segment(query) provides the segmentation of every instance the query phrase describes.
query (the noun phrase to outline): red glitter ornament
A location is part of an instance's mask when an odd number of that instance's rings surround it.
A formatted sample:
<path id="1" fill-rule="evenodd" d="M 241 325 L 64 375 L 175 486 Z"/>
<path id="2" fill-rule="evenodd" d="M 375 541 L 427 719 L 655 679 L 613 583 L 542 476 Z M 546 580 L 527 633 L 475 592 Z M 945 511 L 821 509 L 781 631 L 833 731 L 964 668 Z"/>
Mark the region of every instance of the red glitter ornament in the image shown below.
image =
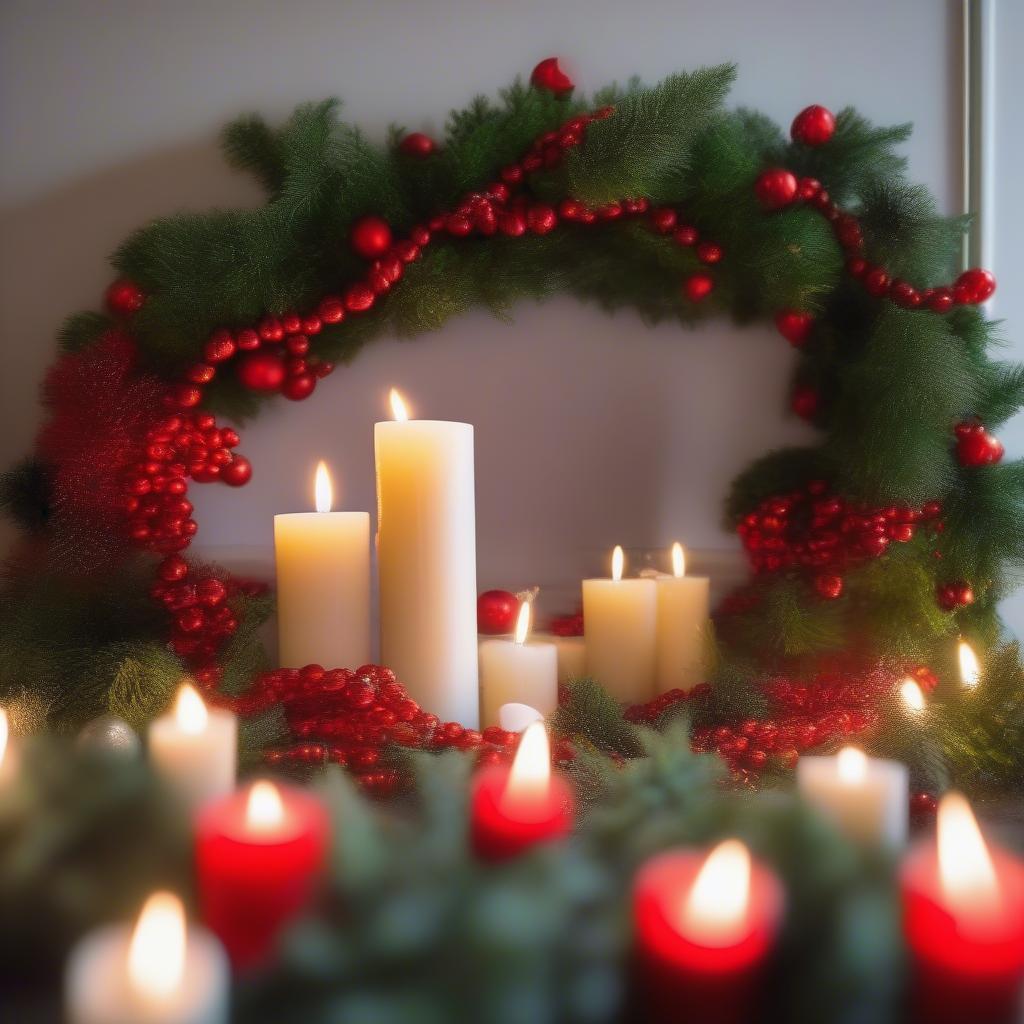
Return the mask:
<path id="1" fill-rule="evenodd" d="M 278 353 L 269 351 L 257 351 L 246 355 L 239 360 L 236 371 L 240 381 L 247 389 L 263 392 L 278 391 L 285 378 L 285 368 L 283 360 Z"/>
<path id="2" fill-rule="evenodd" d="M 993 435 L 989 435 L 981 423 L 964 422 L 956 425 L 955 432 L 957 437 L 956 452 L 958 460 L 964 467 L 976 467 L 998 463 L 1003 457 L 1004 447 Z"/>

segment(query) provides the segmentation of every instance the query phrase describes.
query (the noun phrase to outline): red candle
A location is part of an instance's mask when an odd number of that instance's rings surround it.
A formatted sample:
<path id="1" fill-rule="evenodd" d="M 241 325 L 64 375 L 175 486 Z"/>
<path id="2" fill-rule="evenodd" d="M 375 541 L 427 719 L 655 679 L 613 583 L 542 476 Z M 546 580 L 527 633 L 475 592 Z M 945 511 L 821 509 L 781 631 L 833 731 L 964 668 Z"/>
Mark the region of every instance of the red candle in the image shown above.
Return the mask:
<path id="1" fill-rule="evenodd" d="M 949 793 L 939 803 L 936 842 L 923 842 L 908 855 L 901 876 L 905 935 L 914 961 L 914 1007 L 917 1018 L 930 1024 L 993 1024 L 1016 1019 L 1024 973 L 1024 863 L 997 847 L 987 845 L 966 799 L 958 793 Z"/>
<path id="2" fill-rule="evenodd" d="M 305 792 L 261 781 L 207 806 L 201 811 L 197 822 L 196 855 L 200 906 L 205 923 L 221 938 L 236 967 L 249 967 L 268 956 L 281 929 L 307 905 L 324 860 L 329 830 L 326 811 L 318 801 Z"/>
<path id="3" fill-rule="evenodd" d="M 474 786 L 471 803 L 471 838 L 474 849 L 481 858 L 493 861 L 514 857 L 536 843 L 562 838 L 571 831 L 573 820 L 573 801 L 571 789 L 564 779 L 552 773 L 548 737 L 543 721 L 531 724 L 524 732 L 510 769 L 494 768 L 481 772 Z"/>
<path id="4" fill-rule="evenodd" d="M 783 892 L 778 879 L 769 869 L 752 859 L 745 845 L 731 838 L 708 852 L 673 850 L 649 860 L 636 875 L 633 892 L 637 997 L 643 1005 L 643 1019 L 666 1024 L 673 1022 L 724 1024 L 745 1020 L 749 1016 L 761 970 L 773 946 L 783 907 Z"/>

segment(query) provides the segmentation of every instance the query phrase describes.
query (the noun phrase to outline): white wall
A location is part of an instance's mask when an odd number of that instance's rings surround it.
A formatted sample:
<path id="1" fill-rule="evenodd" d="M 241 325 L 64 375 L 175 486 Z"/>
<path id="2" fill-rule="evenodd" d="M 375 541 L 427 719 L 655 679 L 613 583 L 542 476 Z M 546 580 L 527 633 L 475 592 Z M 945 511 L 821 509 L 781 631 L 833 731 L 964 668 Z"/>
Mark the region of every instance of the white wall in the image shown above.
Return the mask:
<path id="1" fill-rule="evenodd" d="M 677 70 L 731 59 L 741 69 L 731 102 L 757 106 L 783 123 L 810 101 L 837 108 L 851 102 L 876 122 L 915 121 L 916 133 L 908 148 L 912 175 L 935 190 L 944 209 L 957 212 L 960 193 L 959 4 L 932 0 L 777 0 L 524 1 L 496 4 L 459 0 L 292 0 L 288 3 L 259 0 L 7 0 L 0 9 L 0 342 L 2 355 L 0 465 L 28 450 L 37 425 L 34 388 L 53 355 L 53 333 L 66 313 L 96 304 L 110 274 L 103 258 L 139 222 L 169 211 L 256 202 L 256 188 L 223 167 L 214 144 L 222 122 L 249 108 L 280 118 L 298 101 L 340 94 L 348 116 L 381 138 L 388 122 L 439 133 L 446 112 L 478 92 L 494 92 L 546 55 L 563 54 L 586 91 L 637 72 L 650 81 Z M 521 307 L 512 326 L 475 313 L 416 343 L 380 342 L 333 376 L 308 404 L 279 403 L 242 435 L 257 472 L 249 488 L 195 487 L 203 544 L 270 547 L 272 512 L 307 506 L 311 465 L 326 456 L 342 476 L 345 507 L 373 508 L 371 433 L 389 384 L 402 385 L 420 416 L 469 420 L 477 425 L 481 586 L 571 581 L 590 569 L 611 543 L 653 547 L 677 536 L 706 549 L 734 546 L 717 524 L 727 482 L 753 457 L 770 446 L 801 440 L 805 428 L 783 415 L 791 351 L 773 331 L 717 325 L 697 332 L 646 328 L 630 314 L 609 318 L 563 299 L 541 308 Z"/>

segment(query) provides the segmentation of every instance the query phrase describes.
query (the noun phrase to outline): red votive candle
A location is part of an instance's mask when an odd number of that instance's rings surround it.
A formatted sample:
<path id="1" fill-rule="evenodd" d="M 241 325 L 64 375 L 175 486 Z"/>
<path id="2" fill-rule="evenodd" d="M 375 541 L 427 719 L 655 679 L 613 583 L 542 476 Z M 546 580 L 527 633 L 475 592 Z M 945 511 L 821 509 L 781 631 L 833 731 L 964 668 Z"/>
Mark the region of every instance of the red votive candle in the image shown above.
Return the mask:
<path id="1" fill-rule="evenodd" d="M 573 822 L 573 795 L 568 783 L 551 770 L 549 742 L 544 723 L 537 720 L 524 731 L 511 768 L 494 768 L 482 771 L 475 781 L 471 799 L 471 839 L 474 850 L 482 859 L 496 861 L 514 857 L 536 843 L 562 838 L 571 831 Z"/>
<path id="2" fill-rule="evenodd" d="M 247 968 L 267 958 L 281 929 L 307 905 L 324 861 L 329 831 L 327 812 L 315 798 L 299 789 L 279 787 L 267 781 L 261 781 L 207 806 L 198 814 L 196 843 L 197 875 L 201 913 L 209 928 L 220 937 L 236 967 Z"/>
<path id="3" fill-rule="evenodd" d="M 938 809 L 936 841 L 919 844 L 908 856 L 901 872 L 904 930 L 914 963 L 913 1009 L 916 1019 L 929 1024 L 998 1024 L 1016 1020 L 1024 977 L 1024 862 L 985 842 L 967 800 L 956 792 L 944 796 Z"/>
<path id="4" fill-rule="evenodd" d="M 734 1024 L 749 1018 L 762 969 L 773 946 L 783 910 L 783 890 L 775 874 L 751 857 L 745 845 L 731 838 L 710 851 L 673 850 L 651 859 L 638 871 L 633 890 L 636 995 L 644 1020 L 693 1024 Z"/>

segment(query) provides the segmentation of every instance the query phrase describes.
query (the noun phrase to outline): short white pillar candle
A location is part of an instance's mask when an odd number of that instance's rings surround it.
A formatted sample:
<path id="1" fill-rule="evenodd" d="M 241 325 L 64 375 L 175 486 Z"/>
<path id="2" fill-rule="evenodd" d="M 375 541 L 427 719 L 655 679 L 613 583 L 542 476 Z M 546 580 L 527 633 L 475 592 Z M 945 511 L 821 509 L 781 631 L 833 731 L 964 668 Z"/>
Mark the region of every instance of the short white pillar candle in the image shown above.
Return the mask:
<path id="1" fill-rule="evenodd" d="M 909 771 L 906 765 L 895 761 L 869 757 L 857 748 L 847 746 L 835 756 L 802 756 L 797 763 L 797 781 L 800 794 L 830 818 L 853 840 L 898 849 L 904 845 L 907 837 L 909 805 Z"/>
<path id="2" fill-rule="evenodd" d="M 655 580 L 657 591 L 657 652 L 656 689 L 659 694 L 678 688 L 687 691 L 704 681 L 704 650 L 709 614 L 710 580 L 706 577 L 686 575 L 685 555 L 681 544 L 675 543 L 672 550 L 673 575 L 660 577 Z"/>
<path id="3" fill-rule="evenodd" d="M 173 710 L 153 721 L 148 730 L 148 755 L 155 770 L 181 797 L 187 805 L 196 806 L 210 799 L 225 795 L 233 790 L 236 776 L 237 748 L 237 717 L 227 709 L 208 709 L 195 689 L 186 682 L 180 690 Z"/>
<path id="4" fill-rule="evenodd" d="M 561 686 L 572 679 L 582 678 L 586 676 L 586 649 L 584 636 L 563 636 L 553 633 L 546 632 L 535 634 L 537 639 L 554 645 L 557 651 L 558 671 L 558 682 Z"/>

